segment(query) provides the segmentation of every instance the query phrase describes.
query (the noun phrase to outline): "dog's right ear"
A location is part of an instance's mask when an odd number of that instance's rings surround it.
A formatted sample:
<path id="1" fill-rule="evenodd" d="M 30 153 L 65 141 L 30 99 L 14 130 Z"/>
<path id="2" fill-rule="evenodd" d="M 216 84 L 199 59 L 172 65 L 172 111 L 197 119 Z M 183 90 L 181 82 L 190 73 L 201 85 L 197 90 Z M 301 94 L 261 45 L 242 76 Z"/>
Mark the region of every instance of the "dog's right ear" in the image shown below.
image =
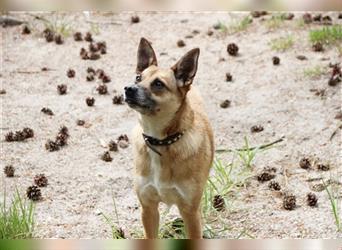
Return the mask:
<path id="1" fill-rule="evenodd" d="M 157 59 L 154 51 L 150 43 L 147 39 L 143 38 L 141 38 L 138 49 L 137 56 L 137 65 L 136 72 L 137 74 L 141 74 L 145 69 L 152 65 L 158 66 L 157 65 Z"/>

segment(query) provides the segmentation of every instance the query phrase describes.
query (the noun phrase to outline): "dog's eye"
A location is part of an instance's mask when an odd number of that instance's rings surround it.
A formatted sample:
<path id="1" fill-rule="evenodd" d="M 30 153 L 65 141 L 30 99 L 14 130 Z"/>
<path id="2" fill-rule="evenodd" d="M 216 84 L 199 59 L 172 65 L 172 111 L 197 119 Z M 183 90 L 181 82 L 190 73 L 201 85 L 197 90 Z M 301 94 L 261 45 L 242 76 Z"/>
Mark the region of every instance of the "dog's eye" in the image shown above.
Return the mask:
<path id="1" fill-rule="evenodd" d="M 157 79 L 153 81 L 151 85 L 151 87 L 156 89 L 159 90 L 163 89 L 165 86 L 163 82 L 158 79 Z"/>
<path id="2" fill-rule="evenodd" d="M 141 75 L 139 74 L 137 75 L 136 76 L 135 83 L 141 82 Z"/>

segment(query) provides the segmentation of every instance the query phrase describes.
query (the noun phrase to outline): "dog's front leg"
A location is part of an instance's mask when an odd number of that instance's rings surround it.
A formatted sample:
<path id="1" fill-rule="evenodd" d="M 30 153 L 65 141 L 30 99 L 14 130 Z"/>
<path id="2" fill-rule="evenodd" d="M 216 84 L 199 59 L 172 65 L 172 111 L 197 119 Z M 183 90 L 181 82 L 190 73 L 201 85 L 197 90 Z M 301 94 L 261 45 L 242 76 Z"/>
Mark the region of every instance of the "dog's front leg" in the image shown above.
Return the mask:
<path id="1" fill-rule="evenodd" d="M 194 209 L 182 208 L 180 207 L 179 206 L 179 210 L 182 217 L 184 221 L 187 238 L 192 239 L 202 239 L 201 218 L 200 208 Z"/>
<path id="2" fill-rule="evenodd" d="M 155 239 L 158 237 L 159 223 L 159 218 L 158 203 L 154 202 L 147 205 L 142 204 L 142 220 L 145 232 L 145 237 L 148 239 Z"/>

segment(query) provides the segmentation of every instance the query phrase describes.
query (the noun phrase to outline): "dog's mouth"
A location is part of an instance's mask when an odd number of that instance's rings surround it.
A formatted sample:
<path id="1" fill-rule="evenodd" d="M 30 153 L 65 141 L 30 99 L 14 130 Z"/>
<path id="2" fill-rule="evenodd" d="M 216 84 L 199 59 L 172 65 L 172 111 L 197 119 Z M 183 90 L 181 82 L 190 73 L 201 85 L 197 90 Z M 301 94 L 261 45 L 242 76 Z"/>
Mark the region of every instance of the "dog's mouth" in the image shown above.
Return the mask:
<path id="1" fill-rule="evenodd" d="M 133 109 L 136 109 L 138 111 L 144 111 L 143 113 L 147 112 L 151 112 L 153 109 L 152 105 L 149 105 L 145 103 L 140 102 L 137 100 L 133 98 L 127 97 L 126 95 L 125 100 L 125 101 L 128 105 L 130 107 Z"/>

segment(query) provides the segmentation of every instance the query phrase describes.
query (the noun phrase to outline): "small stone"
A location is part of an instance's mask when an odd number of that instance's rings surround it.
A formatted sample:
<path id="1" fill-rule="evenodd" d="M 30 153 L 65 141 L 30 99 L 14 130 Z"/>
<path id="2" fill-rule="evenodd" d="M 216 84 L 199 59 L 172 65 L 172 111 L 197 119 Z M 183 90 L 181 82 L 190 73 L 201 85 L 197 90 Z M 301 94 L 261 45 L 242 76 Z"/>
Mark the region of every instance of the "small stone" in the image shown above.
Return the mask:
<path id="1" fill-rule="evenodd" d="M 78 119 L 76 123 L 78 126 L 84 126 L 85 125 L 85 121 L 80 119 Z"/>

